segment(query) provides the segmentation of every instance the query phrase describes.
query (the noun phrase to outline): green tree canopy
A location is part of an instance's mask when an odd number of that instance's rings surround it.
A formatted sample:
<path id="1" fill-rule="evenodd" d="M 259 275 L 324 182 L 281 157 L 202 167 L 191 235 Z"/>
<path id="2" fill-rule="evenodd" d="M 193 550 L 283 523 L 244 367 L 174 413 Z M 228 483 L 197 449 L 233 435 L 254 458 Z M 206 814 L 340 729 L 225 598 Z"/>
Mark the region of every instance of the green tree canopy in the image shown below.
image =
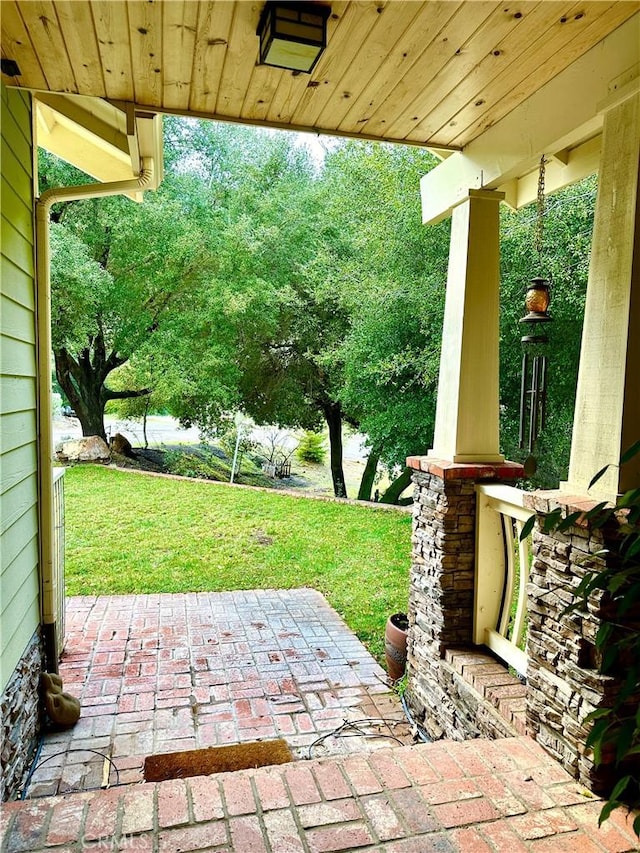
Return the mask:
<path id="1" fill-rule="evenodd" d="M 329 428 L 335 492 L 345 494 L 340 434 L 344 420 L 364 431 L 373 455 L 393 468 L 432 446 L 449 239 L 449 223 L 426 227 L 421 222 L 419 179 L 435 165 L 435 157 L 419 148 L 335 141 L 321 165 L 291 135 L 170 117 L 165 124 L 166 175 L 162 186 L 139 206 L 119 197 L 58 205 L 52 227 L 53 338 L 58 380 L 80 417 L 84 430 L 103 434 L 104 404 L 111 399 L 135 399 L 152 391 L 175 416 L 212 434 L 235 408 L 242 408 L 258 422 L 315 430 L 324 420 Z M 547 200 L 545 270 L 553 279 L 553 312 L 548 426 L 540 441 L 541 481 L 550 482 L 567 462 L 595 186 L 593 178 Z M 504 451 L 516 459 L 522 303 L 525 284 L 538 271 L 533 246 L 534 212 L 529 208 L 516 214 L 504 211 L 502 225 L 501 389 Z M 43 154 L 41 169 L 42 187 L 87 182 L 87 177 Z"/>

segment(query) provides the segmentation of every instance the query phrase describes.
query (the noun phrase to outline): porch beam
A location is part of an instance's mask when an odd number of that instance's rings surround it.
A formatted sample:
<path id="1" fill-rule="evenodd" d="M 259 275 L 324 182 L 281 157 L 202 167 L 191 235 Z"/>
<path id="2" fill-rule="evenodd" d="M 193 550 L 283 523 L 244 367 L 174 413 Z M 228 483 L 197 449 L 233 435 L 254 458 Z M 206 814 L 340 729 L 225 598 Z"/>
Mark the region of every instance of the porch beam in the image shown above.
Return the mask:
<path id="1" fill-rule="evenodd" d="M 110 148 L 117 150 L 124 156 L 128 156 L 129 149 L 125 127 L 125 116 L 120 118 L 116 125 L 105 120 L 87 107 L 87 98 L 74 98 L 64 95 L 49 93 L 38 93 L 36 97 L 38 102 L 47 106 L 55 113 L 58 121 L 63 116 L 76 127 L 81 129 L 93 138 L 97 138 Z M 90 103 L 93 108 L 103 103 L 98 99 L 91 99 Z M 110 110 L 110 114 L 117 115 L 114 111 Z"/>
<path id="2" fill-rule="evenodd" d="M 437 222 L 451 214 L 453 208 L 465 198 L 469 189 L 495 189 L 534 170 L 542 154 L 562 151 L 576 146 L 599 134 L 603 122 L 602 105 L 618 97 L 637 72 L 640 37 L 640 14 L 639 12 L 544 86 L 539 91 L 472 142 L 461 152 L 456 152 L 421 179 L 423 221 L 428 224 Z"/>
<path id="3" fill-rule="evenodd" d="M 154 113 L 137 114 L 133 104 L 123 104 L 121 108 L 102 100 L 43 93 L 39 93 L 33 97 L 36 116 L 37 144 L 67 161 L 102 183 L 117 181 L 130 181 L 143 172 L 143 161 L 153 160 L 154 167 L 154 189 L 161 182 L 163 175 L 163 149 L 162 116 Z M 142 202 L 142 190 L 123 193 L 135 201 Z"/>
<path id="4" fill-rule="evenodd" d="M 556 152 L 546 152 L 547 160 L 545 171 L 545 193 L 551 194 L 584 178 L 597 172 L 600 164 L 602 137 L 599 135 L 574 148 L 566 148 Z M 539 170 L 538 165 L 534 170 L 499 187 L 505 194 L 505 204 L 516 210 L 535 201 L 537 197 Z"/>
<path id="5" fill-rule="evenodd" d="M 453 215 L 437 401 L 434 446 L 428 457 L 454 462 L 495 463 L 505 460 L 499 450 L 499 204 L 504 197 L 501 192 L 468 190 L 467 199 L 455 208 Z"/>

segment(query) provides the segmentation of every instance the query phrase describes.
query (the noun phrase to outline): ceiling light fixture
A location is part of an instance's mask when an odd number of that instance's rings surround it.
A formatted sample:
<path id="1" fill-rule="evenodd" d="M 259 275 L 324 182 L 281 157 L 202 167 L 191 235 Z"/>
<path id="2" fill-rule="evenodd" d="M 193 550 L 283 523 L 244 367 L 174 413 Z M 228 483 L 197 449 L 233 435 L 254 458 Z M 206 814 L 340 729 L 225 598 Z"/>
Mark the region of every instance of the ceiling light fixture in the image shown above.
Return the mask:
<path id="1" fill-rule="evenodd" d="M 265 4 L 257 29 L 260 40 L 259 63 L 300 72 L 311 73 L 326 46 L 327 21 L 332 8 L 312 3 L 282 2 L 271 0 Z"/>
<path id="2" fill-rule="evenodd" d="M 21 76 L 21 72 L 18 65 L 16 61 L 11 59 L 5 58 L 1 58 L 1 67 L 0 69 L 3 74 L 10 77 L 14 77 Z"/>

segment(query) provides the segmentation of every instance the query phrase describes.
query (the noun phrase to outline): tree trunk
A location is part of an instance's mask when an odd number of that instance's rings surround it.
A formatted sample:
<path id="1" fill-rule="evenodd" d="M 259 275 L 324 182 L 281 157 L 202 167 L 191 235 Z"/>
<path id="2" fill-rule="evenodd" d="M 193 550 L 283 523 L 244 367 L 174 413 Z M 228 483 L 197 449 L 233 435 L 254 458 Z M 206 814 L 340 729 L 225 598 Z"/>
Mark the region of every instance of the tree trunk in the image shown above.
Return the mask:
<path id="1" fill-rule="evenodd" d="M 362 477 L 358 493 L 357 500 L 370 501 L 372 489 L 377 471 L 377 468 L 380 457 L 379 453 L 372 449 L 369 454 Z"/>
<path id="2" fill-rule="evenodd" d="M 144 445 L 145 449 L 148 449 L 147 423 L 149 409 L 150 407 L 150 398 L 148 395 L 145 400 L 145 405 L 143 417 L 143 431 Z"/>
<path id="3" fill-rule="evenodd" d="M 83 364 L 83 358 L 77 361 L 63 348 L 54 352 L 56 375 L 59 383 L 80 422 L 83 436 L 99 435 L 106 443 L 106 434 L 104 426 L 104 411 L 107 399 L 103 396 L 103 384 L 92 369 L 88 357 Z"/>
<path id="4" fill-rule="evenodd" d="M 336 497 L 347 498 L 347 493 L 343 469 L 342 430 L 342 413 L 340 403 L 329 403 L 322 406 L 329 431 L 331 472 L 333 481 L 334 493 Z"/>
<path id="5" fill-rule="evenodd" d="M 76 358 L 64 348 L 54 351 L 56 375 L 60 385 L 80 421 L 83 436 L 99 435 L 106 443 L 106 432 L 104 426 L 104 412 L 107 401 L 111 399 L 121 399 L 144 396 L 150 393 L 150 389 L 117 391 L 110 391 L 105 384 L 108 375 L 128 360 L 112 352 L 107 357 L 102 336 L 98 334 L 91 343 L 92 349 L 88 346 Z"/>
<path id="6" fill-rule="evenodd" d="M 398 503 L 400 496 L 405 489 L 410 485 L 411 481 L 412 470 L 406 466 L 402 472 L 389 486 L 381 497 L 379 502 L 383 503 L 394 504 Z"/>

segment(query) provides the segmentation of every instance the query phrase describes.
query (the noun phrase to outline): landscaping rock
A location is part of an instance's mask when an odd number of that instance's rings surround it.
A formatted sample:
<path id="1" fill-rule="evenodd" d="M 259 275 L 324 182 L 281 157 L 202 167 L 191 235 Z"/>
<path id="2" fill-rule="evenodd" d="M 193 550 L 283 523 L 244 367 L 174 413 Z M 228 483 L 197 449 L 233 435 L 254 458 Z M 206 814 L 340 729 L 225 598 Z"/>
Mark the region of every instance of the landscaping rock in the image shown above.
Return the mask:
<path id="1" fill-rule="evenodd" d="M 61 449 L 58 454 L 58 458 L 62 461 L 73 462 L 105 462 L 110 460 L 110 451 L 104 440 L 98 436 L 88 436 L 80 439 L 64 442 Z"/>
<path id="2" fill-rule="evenodd" d="M 112 452 L 131 458 L 135 456 L 131 444 L 127 438 L 120 433 L 116 433 L 111 440 L 110 445 Z"/>

